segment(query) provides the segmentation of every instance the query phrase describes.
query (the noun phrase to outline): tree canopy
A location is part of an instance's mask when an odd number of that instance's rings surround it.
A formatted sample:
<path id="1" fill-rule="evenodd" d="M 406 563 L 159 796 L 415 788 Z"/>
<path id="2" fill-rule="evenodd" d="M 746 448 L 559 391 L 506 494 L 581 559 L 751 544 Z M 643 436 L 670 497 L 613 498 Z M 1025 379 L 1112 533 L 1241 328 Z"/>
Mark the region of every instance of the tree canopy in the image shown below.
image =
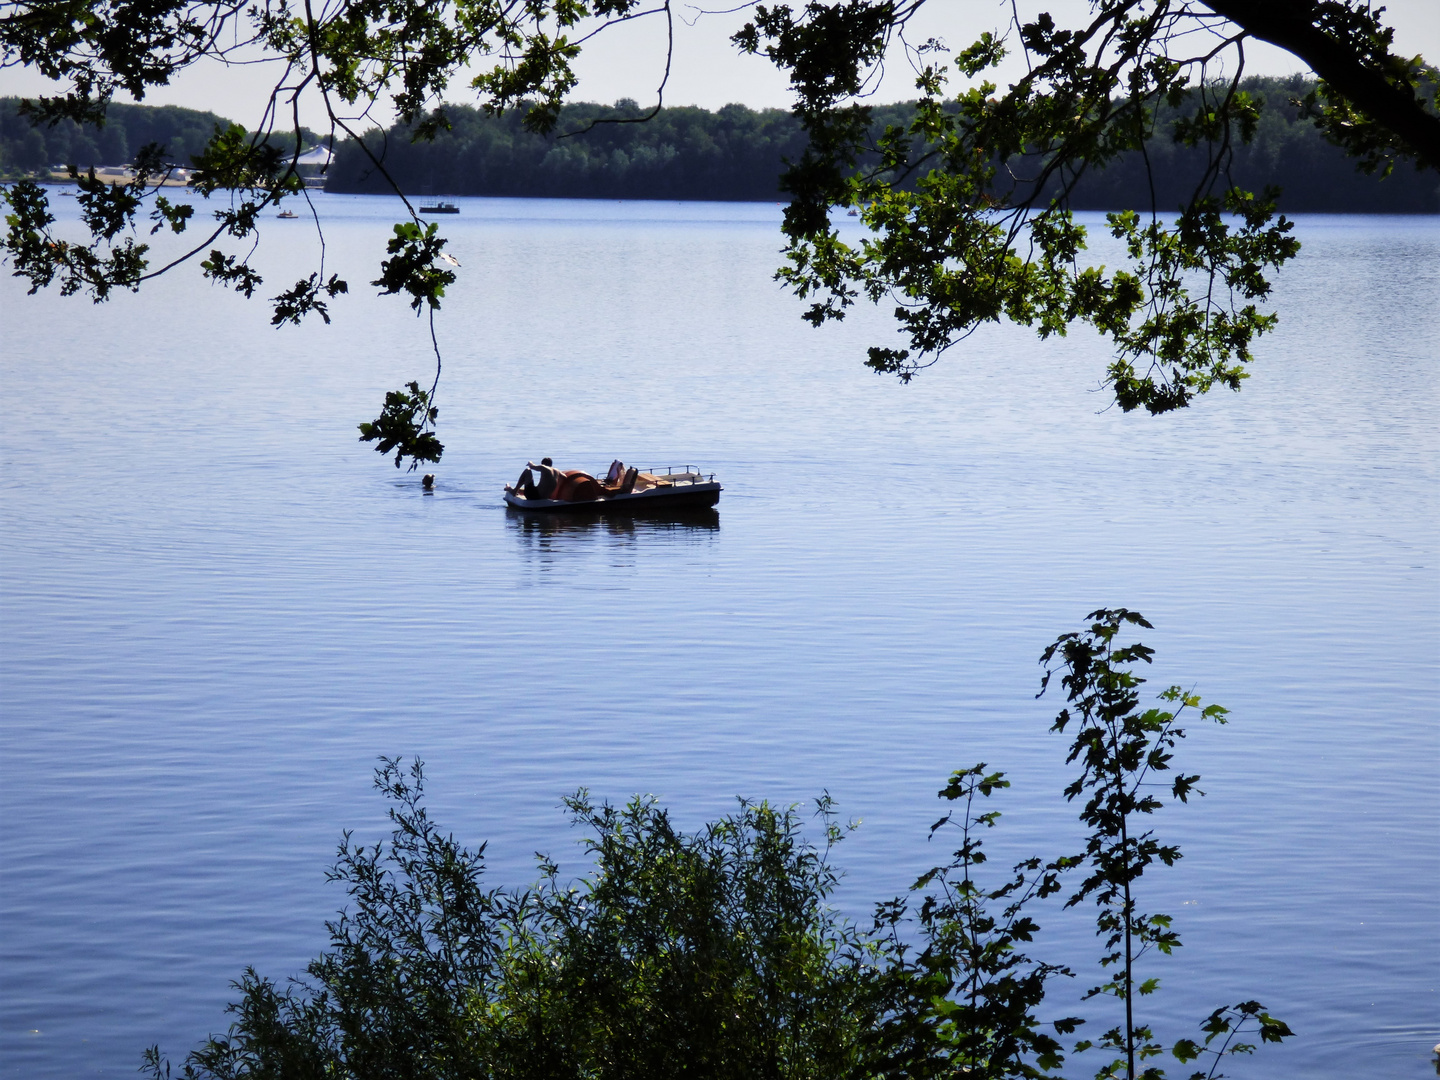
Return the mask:
<path id="1" fill-rule="evenodd" d="M 1274 272 L 1299 251 L 1290 222 L 1277 212 L 1273 187 L 1249 190 L 1235 181 L 1237 149 L 1254 139 L 1263 103 L 1243 86 L 1246 43 L 1259 39 L 1288 49 L 1321 79 L 1296 106 L 1366 171 L 1387 174 L 1402 162 L 1440 170 L 1440 115 L 1435 106 L 1436 69 L 1399 52 L 1379 10 L 1360 0 L 1279 0 L 1261 5 L 1215 0 L 1095 0 L 1085 24 L 1062 28 L 1047 14 L 984 31 L 963 50 L 905 36 L 925 0 L 816 0 L 801 6 L 756 4 L 734 43 L 787 73 L 805 143 L 784 171 L 786 255 L 778 275 L 809 304 L 805 317 L 817 325 L 841 318 L 860 300 L 892 305 L 901 342 L 869 348 L 867 364 L 907 381 L 986 322 L 1010 320 L 1048 337 L 1086 323 L 1114 343 L 1105 380 L 1120 407 L 1164 413 L 1217 386 L 1240 388 L 1257 337 L 1275 326 L 1276 313 L 1264 310 Z M 636 18 L 674 19 L 669 2 L 647 9 L 635 0 L 388 0 L 338 0 L 318 9 L 307 0 L 265 0 L 251 7 L 222 0 L 19 0 L 0 17 L 3 64 L 24 64 L 65 84 L 67 92 L 24 105 L 33 122 L 100 121 L 116 91 L 142 97 L 202 58 L 230 64 L 277 57 L 284 69 L 250 133 L 237 125 L 217 131 L 195 162 L 200 193 L 232 195 L 182 257 L 154 267 L 133 226 L 147 204 L 157 227 L 188 233 L 194 209 L 149 192 L 145 182 L 170 166 L 159 146 L 139 150 L 135 182 L 119 187 L 79 176 L 81 208 L 93 242 L 79 245 L 55 236 L 44 191 L 27 182 L 11 186 L 4 251 L 33 291 L 51 284 L 99 300 L 187 262 L 249 296 L 264 284 L 245 255 L 261 209 L 304 194 L 296 169 L 301 95 L 319 93 L 333 135 L 351 136 L 406 206 L 373 284 L 432 318 L 455 274 L 441 265 L 445 238 L 417 216 L 403 186 L 362 138 L 371 108 L 384 98 L 417 140 L 432 139 L 450 123 L 442 101 L 464 71 L 483 111 L 517 111 L 529 131 L 556 132 L 576 80 L 572 62 L 595 33 L 619 34 Z M 1190 173 L 1180 200 L 1112 214 L 1105 227 L 1128 254 L 1120 268 L 1091 265 L 1073 201 L 1088 175 L 1138 155 L 1148 182 L 1156 173 L 1146 151 L 1159 134 L 1185 151 L 1174 159 Z M 877 131 L 868 94 L 880 64 L 898 51 L 912 64 L 918 98 L 911 117 Z M 272 298 L 276 326 L 328 312 L 327 301 L 349 285 L 322 267 Z M 436 459 L 434 384 L 397 449 L 414 462 Z M 986 80 L 1003 55 L 1022 52 L 1028 73 L 1003 90 Z M 869 231 L 859 243 L 845 241 L 831 218 L 836 206 L 857 210 Z M 596 117 L 592 123 L 644 123 L 663 103 L 663 88 L 654 108 L 638 116 Z M 286 142 L 269 137 L 286 126 L 298 136 Z"/>

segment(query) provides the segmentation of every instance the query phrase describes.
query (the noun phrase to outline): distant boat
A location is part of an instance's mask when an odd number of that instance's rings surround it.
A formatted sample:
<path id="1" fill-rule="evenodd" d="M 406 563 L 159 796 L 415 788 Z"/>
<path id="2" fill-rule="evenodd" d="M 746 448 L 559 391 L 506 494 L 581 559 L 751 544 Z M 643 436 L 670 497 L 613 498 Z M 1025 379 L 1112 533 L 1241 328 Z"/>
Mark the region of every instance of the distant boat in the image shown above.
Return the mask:
<path id="1" fill-rule="evenodd" d="M 460 209 L 456 204 L 445 202 L 441 202 L 433 205 L 423 205 L 419 207 L 419 214 L 458 214 Z"/>
<path id="2" fill-rule="evenodd" d="M 277 218 L 282 219 L 297 219 L 299 215 L 298 215 L 293 211 L 288 209 L 276 214 Z"/>

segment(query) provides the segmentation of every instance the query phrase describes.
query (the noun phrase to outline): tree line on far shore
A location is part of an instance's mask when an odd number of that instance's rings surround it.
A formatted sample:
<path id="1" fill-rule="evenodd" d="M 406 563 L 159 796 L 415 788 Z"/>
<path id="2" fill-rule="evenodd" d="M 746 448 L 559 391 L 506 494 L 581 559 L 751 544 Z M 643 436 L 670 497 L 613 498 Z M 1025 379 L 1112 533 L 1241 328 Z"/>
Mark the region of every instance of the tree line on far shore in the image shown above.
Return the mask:
<path id="1" fill-rule="evenodd" d="M 797 159 L 806 141 L 797 119 L 784 109 L 755 110 L 732 103 L 714 112 L 696 107 L 666 107 L 644 123 L 631 122 L 647 114 L 633 101 L 624 98 L 613 106 L 579 103 L 564 106 L 556 135 L 542 136 L 525 131 L 518 110 L 494 117 L 469 106 L 446 106 L 450 127 L 430 142 L 413 142 L 404 126 L 368 133 L 365 144 L 401 189 L 416 195 L 747 201 L 783 201 L 778 181 L 785 159 Z M 1313 87 L 1313 81 L 1296 76 L 1285 79 L 1254 77 L 1243 86 L 1266 102 L 1252 143 L 1236 146 L 1229 176 L 1241 188 L 1257 191 L 1272 183 L 1283 189 L 1278 206 L 1288 212 L 1440 213 L 1440 179 L 1404 166 L 1386 179 L 1357 172 L 1353 159 L 1324 140 L 1295 102 Z M 18 98 L 0 98 L 0 174 L 19 175 L 70 163 L 81 167 L 126 164 L 146 142 L 160 142 L 181 165 L 202 149 L 221 117 L 184 108 L 113 105 L 107 126 L 97 130 L 66 121 L 51 128 L 34 128 L 18 112 Z M 1146 150 L 1150 171 L 1140 154 L 1131 154 L 1102 171 L 1087 173 L 1070 196 L 1076 210 L 1148 209 L 1152 195 L 1162 212 L 1184 203 L 1204 149 L 1183 147 L 1168 136 L 1168 117 L 1162 116 Z M 389 193 L 390 184 L 361 146 L 348 140 L 338 145 L 325 188 L 340 193 Z M 904 103 L 873 107 L 874 130 L 906 123 L 912 108 Z"/>
<path id="2" fill-rule="evenodd" d="M 645 123 L 624 123 L 646 114 L 633 100 L 622 100 L 612 107 L 582 103 L 565 106 L 555 136 L 526 133 L 517 112 L 492 117 L 472 107 L 446 106 L 450 127 L 431 142 L 411 142 L 409 131 L 399 126 L 367 136 L 368 149 L 406 192 L 427 195 L 755 201 L 784 200 L 777 181 L 785 159 L 797 159 L 806 145 L 799 121 L 788 112 L 729 105 L 715 112 L 693 107 L 667 107 Z M 1280 209 L 1290 212 L 1440 213 L 1440 179 L 1404 166 L 1384 180 L 1358 172 L 1353 159 L 1325 140 L 1296 104 L 1315 84 L 1299 76 L 1284 79 L 1256 77 L 1245 80 L 1244 89 L 1266 101 L 1253 142 L 1236 147 L 1230 176 L 1241 189 L 1259 191 L 1269 183 L 1281 187 Z M 1156 206 L 1167 211 L 1186 201 L 1205 150 L 1182 147 L 1169 136 L 1171 116 L 1162 115 L 1147 150 L 1152 176 L 1147 178 L 1144 159 L 1136 153 L 1083 178 L 1070 197 L 1074 209 L 1148 209 L 1153 176 Z M 349 142 L 339 145 L 326 190 L 353 193 L 387 192 L 388 182 L 359 145 Z M 907 123 L 913 108 L 904 103 L 873 106 L 873 130 Z"/>
<path id="3" fill-rule="evenodd" d="M 171 159 L 183 166 L 203 151 L 217 126 L 226 127 L 230 122 L 213 113 L 174 106 L 157 107 L 111 103 L 104 128 L 82 126 L 68 119 L 51 126 L 35 126 L 19 112 L 20 98 L 0 97 L 0 175 L 17 175 L 46 172 L 72 164 L 81 168 L 129 165 L 140 148 L 153 142 L 164 146 Z"/>
<path id="4" fill-rule="evenodd" d="M 53 125 L 35 125 L 20 112 L 21 97 L 0 97 L 0 177 L 42 175 L 74 165 L 79 169 L 128 166 L 142 147 L 153 143 L 163 147 L 168 160 L 185 168 L 204 151 L 216 128 L 226 129 L 233 122 L 216 114 L 177 106 L 148 106 L 111 102 L 104 127 L 80 124 L 66 118 Z M 319 141 L 318 135 L 304 128 L 306 146 Z"/>

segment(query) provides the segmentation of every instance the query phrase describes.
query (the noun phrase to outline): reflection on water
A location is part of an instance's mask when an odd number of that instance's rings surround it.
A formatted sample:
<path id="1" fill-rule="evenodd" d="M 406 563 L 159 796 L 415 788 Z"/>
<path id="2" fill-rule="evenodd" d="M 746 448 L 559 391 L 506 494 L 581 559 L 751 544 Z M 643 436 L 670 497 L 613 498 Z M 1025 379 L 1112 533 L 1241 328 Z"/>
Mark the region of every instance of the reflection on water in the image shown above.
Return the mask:
<path id="1" fill-rule="evenodd" d="M 554 537 L 566 536 L 631 538 L 661 534 L 673 539 L 682 537 L 687 533 L 701 534 L 718 532 L 720 526 L 719 513 L 712 507 L 673 511 L 662 515 L 616 515 L 582 511 L 542 514 L 530 513 L 510 507 L 507 511 L 507 524 L 511 531 L 532 543 L 543 543 Z"/>
<path id="2" fill-rule="evenodd" d="M 704 561 L 712 557 L 708 550 L 719 537 L 719 513 L 713 508 L 676 509 L 662 515 L 609 515 L 592 512 L 533 513 L 507 507 L 504 530 L 518 538 L 522 563 L 544 575 L 530 584 L 548 581 L 562 586 L 567 580 L 587 590 L 631 589 L 642 560 L 655 570 L 688 551 L 694 559 Z M 515 579 L 522 587 L 526 577 Z"/>

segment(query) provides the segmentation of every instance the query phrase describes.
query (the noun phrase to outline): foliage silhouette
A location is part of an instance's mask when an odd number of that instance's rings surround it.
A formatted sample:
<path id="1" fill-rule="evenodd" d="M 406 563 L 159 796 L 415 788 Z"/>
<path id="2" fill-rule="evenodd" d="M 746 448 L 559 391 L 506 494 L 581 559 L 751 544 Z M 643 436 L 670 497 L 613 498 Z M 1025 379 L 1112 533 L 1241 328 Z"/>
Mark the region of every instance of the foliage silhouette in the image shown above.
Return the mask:
<path id="1" fill-rule="evenodd" d="M 1095 1076 L 1158 1080 L 1166 1074 L 1152 1060 L 1167 1051 L 1133 1014 L 1133 1000 L 1159 985 L 1138 970 L 1149 950 L 1167 953 L 1179 942 L 1168 917 L 1137 910 L 1135 884 L 1153 863 L 1174 864 L 1180 852 L 1133 825 L 1162 804 L 1144 789 L 1149 774 L 1167 771 L 1182 733 L 1174 721 L 1199 701 L 1172 688 L 1160 696 L 1180 709 L 1139 711 L 1135 663 L 1151 661 L 1147 646 L 1114 644 L 1120 630 L 1149 623 L 1124 609 L 1092 612 L 1087 630 L 1063 636 L 1045 651 L 1046 681 L 1061 667 L 1068 701 L 1053 730 L 1074 729 L 1068 761 L 1082 766 L 1065 795 L 1087 797 L 1080 816 L 1090 835 L 1084 852 L 1054 859 L 1027 858 L 999 876 L 989 873 L 983 837 L 1001 818 L 984 803 L 1009 782 L 983 764 L 955 772 L 939 795 L 953 806 L 930 830 L 960 838 L 952 858 L 921 875 L 906 896 L 881 902 L 865 930 L 841 917 L 830 903 L 840 877 L 831 857 L 846 833 L 828 796 L 816 801 L 822 841 L 807 841 L 797 809 L 743 801 L 736 812 L 687 835 L 650 799 L 597 805 L 584 790 L 565 802 L 573 825 L 584 828 L 592 869 L 576 881 L 542 857 L 538 882 L 519 891 L 484 886 L 484 846 L 472 851 L 433 824 L 425 809 L 422 763 L 383 759 L 375 783 L 390 801 L 391 838 L 368 846 L 344 837 L 330 879 L 346 887 L 351 906 L 328 926 L 331 948 L 284 989 L 250 969 L 243 974 L 228 1034 L 212 1037 L 180 1065 L 184 1080 L 257 1080 L 262 1077 L 599 1078 L 603 1080 L 913 1078 L 1036 1078 L 1054 1074 L 1071 1055 L 1095 1048 L 1110 1055 Z M 1038 909 L 1079 875 L 1064 908 L 1094 899 L 1107 979 L 1087 996 L 1118 998 L 1126 1019 L 1096 1039 L 1061 1044 L 1087 1021 L 1079 1016 L 1041 1020 L 1049 984 L 1074 973 L 1026 954 L 1039 932 Z M 1216 1077 L 1224 1057 L 1254 1049 L 1237 1038 L 1254 1029 L 1266 1043 L 1292 1034 L 1256 1001 L 1216 1008 L 1201 1024 L 1201 1038 L 1179 1038 L 1167 1052 L 1180 1063 L 1211 1060 L 1194 1078 Z M 171 1075 L 170 1064 L 152 1047 L 145 1068 L 157 1080 Z M 1199 777 L 1176 772 L 1170 792 L 1186 800 Z M 1225 712 L 1212 704 L 1198 715 L 1221 721 Z"/>
<path id="2" fill-rule="evenodd" d="M 416 381 L 411 381 L 404 390 L 387 392 L 384 409 L 376 421 L 359 424 L 360 441 L 375 441 L 378 453 L 387 454 L 392 450 L 396 451 L 395 464 L 398 469 L 407 455 L 411 460 L 410 471 L 414 471 L 421 461 L 435 462 L 440 460 L 444 449 L 430 428 L 438 415 L 438 408 L 430 405 L 431 393 L 421 389 Z"/>

